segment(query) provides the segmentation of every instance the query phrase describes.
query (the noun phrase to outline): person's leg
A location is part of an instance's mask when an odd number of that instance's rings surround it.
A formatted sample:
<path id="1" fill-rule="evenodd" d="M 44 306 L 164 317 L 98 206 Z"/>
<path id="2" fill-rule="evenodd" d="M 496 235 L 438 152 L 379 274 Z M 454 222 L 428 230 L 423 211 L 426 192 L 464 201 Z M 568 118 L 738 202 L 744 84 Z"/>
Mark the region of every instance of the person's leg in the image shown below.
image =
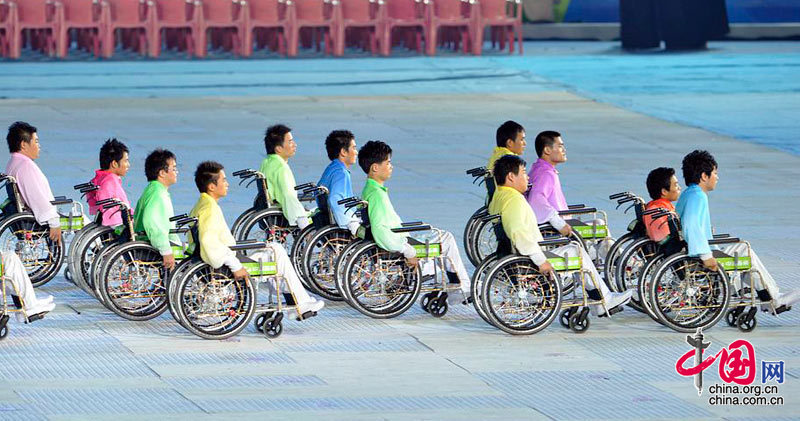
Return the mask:
<path id="1" fill-rule="evenodd" d="M 776 282 L 753 249 L 749 247 L 749 253 L 752 269 L 758 273 L 751 273 L 749 277 L 753 280 L 754 288 L 757 290 L 765 289 L 771 297 L 773 306 L 777 308 L 784 305 L 789 306 L 800 300 L 800 291 L 786 291 L 782 294 Z M 748 246 L 744 243 L 737 243 L 725 247 L 722 251 L 731 256 L 737 256 L 742 257 L 748 255 Z M 744 282 L 740 287 L 748 286 L 750 282 Z"/>
<path id="2" fill-rule="evenodd" d="M 18 256 L 12 252 L 2 252 L 1 255 L 3 266 L 3 275 L 9 281 L 13 289 L 12 294 L 18 296 L 24 304 L 24 308 L 29 316 L 44 311 L 51 311 L 54 306 L 52 302 L 52 297 L 48 297 L 41 299 L 37 299 L 35 292 L 24 266 Z"/>
<path id="3" fill-rule="evenodd" d="M 448 272 L 455 273 L 459 280 L 461 289 L 466 298 L 470 296 L 470 278 L 464 265 L 455 239 L 451 232 L 441 230 L 438 241 L 441 243 L 441 253 L 445 258 L 445 267 Z"/>
<path id="4" fill-rule="evenodd" d="M 588 252 L 576 243 L 572 243 L 555 249 L 551 251 L 558 255 L 566 258 L 580 254 L 585 275 L 585 287 L 587 291 L 598 289 L 605 304 L 606 308 L 610 309 L 626 303 L 631 299 L 633 289 L 618 293 L 611 292 L 607 285 L 602 279 Z M 603 314 L 605 311 L 601 304 L 594 307 L 598 314 Z"/>
<path id="5" fill-rule="evenodd" d="M 261 260 L 268 261 L 274 259 L 276 266 L 278 275 L 282 278 L 283 282 L 281 290 L 285 293 L 291 292 L 286 287 L 288 286 L 302 312 L 309 305 L 317 301 L 309 295 L 303 286 L 290 260 L 286 251 L 282 245 L 278 243 L 269 243 L 272 253 L 268 252 L 256 253 L 250 257 L 255 261 Z"/>

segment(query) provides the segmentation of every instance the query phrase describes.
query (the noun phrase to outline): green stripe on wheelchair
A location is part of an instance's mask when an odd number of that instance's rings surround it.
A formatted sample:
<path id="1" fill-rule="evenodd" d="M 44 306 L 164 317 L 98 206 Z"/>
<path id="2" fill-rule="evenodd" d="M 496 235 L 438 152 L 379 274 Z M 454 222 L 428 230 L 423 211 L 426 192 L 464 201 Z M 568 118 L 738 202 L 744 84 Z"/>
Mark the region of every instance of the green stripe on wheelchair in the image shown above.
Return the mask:
<path id="1" fill-rule="evenodd" d="M 428 245 L 422 244 L 414 244 L 413 246 L 416 252 L 416 257 L 419 258 L 440 257 L 441 253 L 441 247 L 440 243 L 432 243 Z"/>
<path id="2" fill-rule="evenodd" d="M 605 238 L 607 235 L 607 227 L 603 225 L 591 226 L 593 225 L 578 225 L 571 228 L 576 231 L 581 237 L 585 239 L 598 238 Z"/>
<path id="3" fill-rule="evenodd" d="M 751 267 L 751 260 L 749 256 L 743 256 L 738 258 L 738 260 L 734 263 L 734 257 L 721 257 L 716 259 L 718 264 L 726 271 L 741 270 L 749 270 Z"/>
<path id="4" fill-rule="evenodd" d="M 251 276 L 258 276 L 277 275 L 277 266 L 276 262 L 265 262 L 261 263 L 257 262 L 244 262 L 243 266 Z"/>
<path id="5" fill-rule="evenodd" d="M 186 255 L 183 246 L 179 246 L 173 245 L 171 247 L 174 259 L 180 260 L 186 258 Z"/>
<path id="6" fill-rule="evenodd" d="M 77 230 L 82 229 L 84 225 L 83 216 L 74 216 L 70 217 L 66 216 L 61 216 L 60 221 L 61 229 L 68 229 Z"/>
<path id="7" fill-rule="evenodd" d="M 555 271 L 576 270 L 581 269 L 581 260 L 579 256 L 571 256 L 567 259 L 569 259 L 568 264 L 565 258 L 561 257 L 551 257 L 546 260 L 553 266 Z"/>

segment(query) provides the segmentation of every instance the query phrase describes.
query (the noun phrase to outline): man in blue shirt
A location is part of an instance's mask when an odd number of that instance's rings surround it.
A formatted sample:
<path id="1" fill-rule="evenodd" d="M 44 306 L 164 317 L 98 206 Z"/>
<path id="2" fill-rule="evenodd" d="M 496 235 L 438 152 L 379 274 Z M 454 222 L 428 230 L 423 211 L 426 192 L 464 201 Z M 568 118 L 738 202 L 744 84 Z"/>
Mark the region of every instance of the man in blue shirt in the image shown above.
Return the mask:
<path id="1" fill-rule="evenodd" d="M 337 203 L 341 200 L 353 196 L 350 168 L 357 160 L 358 154 L 354 136 L 349 130 L 334 130 L 327 137 L 325 141 L 326 151 L 331 162 L 324 171 L 317 185 L 326 187 L 329 191 L 328 198 L 328 204 L 335 218 L 333 222 L 341 228 L 346 228 L 355 236 L 360 224 L 359 220 L 352 211 L 347 211 L 343 205 Z"/>
<path id="2" fill-rule="evenodd" d="M 676 205 L 676 210 L 680 218 L 683 237 L 687 244 L 689 256 L 698 257 L 703 261 L 704 266 L 712 270 L 718 270 L 718 265 L 707 240 L 713 239 L 707 193 L 715 189 L 718 179 L 718 168 L 717 163 L 711 154 L 706 151 L 695 150 L 683 158 L 682 169 L 687 187 L 681 195 Z M 747 243 L 742 242 L 726 246 L 721 250 L 728 255 L 750 256 L 752 269 L 758 272 L 760 276 L 750 273 L 749 276 L 756 276 L 755 288 L 759 290 L 766 290 L 769 294 L 774 312 L 789 309 L 793 303 L 800 301 L 800 290 L 791 291 L 780 293 L 776 282 L 755 253 Z M 742 282 L 735 278 L 741 275 L 737 272 L 733 280 L 737 286 Z"/>

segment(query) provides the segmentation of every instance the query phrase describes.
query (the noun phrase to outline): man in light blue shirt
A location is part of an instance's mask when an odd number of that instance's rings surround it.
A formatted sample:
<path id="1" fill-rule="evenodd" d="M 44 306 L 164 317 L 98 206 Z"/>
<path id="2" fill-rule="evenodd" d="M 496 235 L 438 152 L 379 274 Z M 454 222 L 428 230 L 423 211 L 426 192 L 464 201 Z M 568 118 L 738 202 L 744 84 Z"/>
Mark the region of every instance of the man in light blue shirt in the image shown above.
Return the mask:
<path id="1" fill-rule="evenodd" d="M 328 204 L 335 219 L 334 223 L 340 227 L 348 229 L 355 236 L 361 221 L 352 212 L 347 210 L 343 205 L 337 204 L 341 200 L 353 196 L 350 168 L 357 160 L 357 150 L 354 135 L 348 130 L 334 130 L 327 137 L 325 143 L 327 153 L 331 162 L 324 171 L 317 185 L 326 187 L 329 191 L 328 198 Z"/>
<path id="2" fill-rule="evenodd" d="M 708 241 L 713 238 L 708 199 L 708 192 L 713 191 L 719 179 L 717 162 L 708 151 L 695 150 L 683 158 L 682 169 L 687 187 L 681 195 L 676 205 L 676 211 L 680 217 L 683 238 L 688 247 L 688 255 L 700 258 L 706 268 L 716 271 L 719 267 Z M 790 309 L 792 305 L 800 300 L 800 290 L 780 292 L 777 283 L 755 253 L 746 242 L 740 242 L 723 247 L 721 251 L 730 256 L 737 255 L 750 257 L 752 267 L 759 275 L 754 288 L 768 292 L 775 313 Z M 736 271 L 732 281 L 739 283 L 740 272 Z"/>

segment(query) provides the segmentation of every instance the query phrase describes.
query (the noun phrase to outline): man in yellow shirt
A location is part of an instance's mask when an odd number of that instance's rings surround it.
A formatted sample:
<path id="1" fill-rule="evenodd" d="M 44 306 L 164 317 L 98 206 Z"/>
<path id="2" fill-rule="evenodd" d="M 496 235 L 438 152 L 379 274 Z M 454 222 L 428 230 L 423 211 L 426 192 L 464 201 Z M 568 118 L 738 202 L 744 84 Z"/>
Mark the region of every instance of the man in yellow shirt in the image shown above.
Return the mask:
<path id="1" fill-rule="evenodd" d="M 530 257 L 542 273 L 553 273 L 553 268 L 538 243 L 543 240 L 534 212 L 522 194 L 527 190 L 528 180 L 525 161 L 518 156 L 507 155 L 500 158 L 495 162 L 493 174 L 497 187 L 488 209 L 490 214 L 500 215 L 503 229 L 517 252 Z M 605 308 L 601 305 L 593 306 L 597 315 L 602 316 L 607 310 L 626 304 L 631 298 L 633 289 L 620 293 L 612 293 L 603 281 L 587 252 L 579 245 L 573 243 L 555 249 L 551 252 L 561 256 L 581 254 L 583 267 L 591 275 L 586 284 L 587 291 L 598 289 L 605 302 Z"/>
<path id="2" fill-rule="evenodd" d="M 226 197 L 229 184 L 222 165 L 211 160 L 199 164 L 195 173 L 195 182 L 201 195 L 189 215 L 198 218 L 198 234 L 202 260 L 216 269 L 224 265 L 229 267 L 236 279 L 249 278 L 248 273 L 230 246 L 235 245 L 236 241 L 230 231 L 218 202 L 221 197 Z M 304 288 L 283 246 L 277 243 L 269 243 L 267 251 L 256 253 L 249 257 L 254 260 L 275 261 L 278 275 L 287 284 L 297 304 L 298 315 L 318 311 L 324 306 L 324 302 L 312 298 Z"/>
<path id="3" fill-rule="evenodd" d="M 496 132 L 496 146 L 487 164 L 487 170 L 491 172 L 497 159 L 506 155 L 514 155 L 521 156 L 524 152 L 526 145 L 525 130 L 523 126 L 513 121 L 509 120 L 500 125 Z"/>

